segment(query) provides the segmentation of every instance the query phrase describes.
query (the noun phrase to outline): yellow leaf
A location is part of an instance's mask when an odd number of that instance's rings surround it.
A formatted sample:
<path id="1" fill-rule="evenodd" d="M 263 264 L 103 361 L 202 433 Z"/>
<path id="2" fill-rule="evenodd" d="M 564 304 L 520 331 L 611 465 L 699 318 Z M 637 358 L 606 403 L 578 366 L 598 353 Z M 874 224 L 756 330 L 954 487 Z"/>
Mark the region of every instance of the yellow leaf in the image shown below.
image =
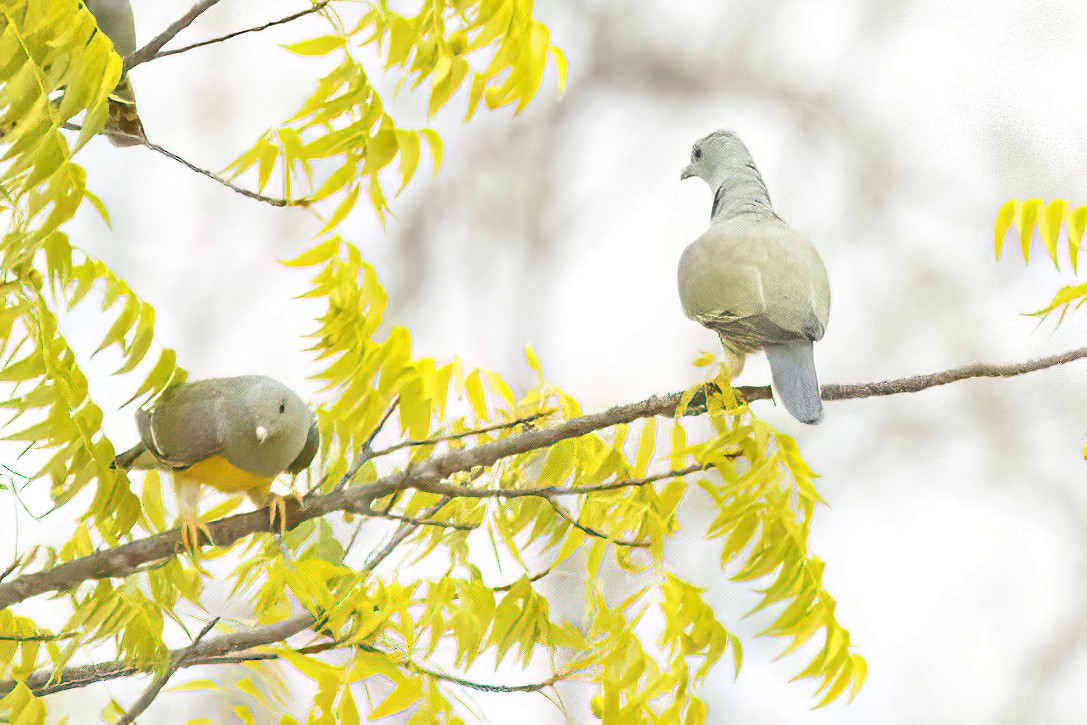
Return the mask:
<path id="1" fill-rule="evenodd" d="M 441 138 L 438 133 L 431 129 L 426 128 L 419 131 L 428 144 L 432 158 L 433 168 L 434 174 L 437 174 L 442 164 L 443 156 L 443 143 Z"/>
<path id="2" fill-rule="evenodd" d="M 999 259 L 1004 241 L 1007 233 L 1015 218 L 1019 201 L 1015 200 L 1010 200 L 1003 205 L 996 216 L 995 229 L 995 257 Z"/>
<path id="3" fill-rule="evenodd" d="M 396 130 L 395 136 L 400 156 L 400 161 L 399 165 L 401 178 L 401 185 L 397 192 L 397 196 L 407 186 L 414 174 L 418 165 L 420 154 L 420 148 L 419 133 L 411 131 Z"/>
<path id="4" fill-rule="evenodd" d="M 316 56 L 325 55 L 345 45 L 345 37 L 329 35 L 310 39 L 292 44 L 282 46 L 292 52 L 304 56 Z"/>
<path id="5" fill-rule="evenodd" d="M 1040 224 L 1041 236 L 1055 266 L 1058 266 L 1057 249 L 1059 234 L 1065 215 L 1068 206 L 1066 201 L 1058 199 L 1045 206 Z"/>
<path id="6" fill-rule="evenodd" d="M 587 536 L 581 529 L 571 526 L 559 551 L 555 558 L 551 563 L 551 567 L 554 568 L 563 562 L 576 552 L 586 540 Z"/>
<path id="7" fill-rule="evenodd" d="M 706 352 L 700 355 L 693 361 L 693 365 L 697 367 L 706 367 L 710 365 L 714 362 L 715 357 L 712 353 Z"/>
<path id="8" fill-rule="evenodd" d="M 555 46 L 550 46 L 549 50 L 556 68 L 558 92 L 560 96 L 564 94 L 566 88 L 568 71 L 568 63 L 565 55 L 561 49 Z"/>
<path id="9" fill-rule="evenodd" d="M 1024 260 L 1029 262 L 1029 252 L 1037 220 L 1043 204 L 1042 199 L 1034 198 L 1022 202 L 1017 208 L 1016 221 L 1020 234 L 1020 242 Z"/>
<path id="10" fill-rule="evenodd" d="M 247 706 L 241 705 L 234 705 L 232 709 L 236 716 L 246 725 L 254 725 L 254 720 L 252 714 Z"/>
<path id="11" fill-rule="evenodd" d="M 162 497 L 161 478 L 157 470 L 149 470 L 144 474 L 142 490 L 142 507 L 153 532 L 157 533 L 166 530 L 165 509 Z"/>
<path id="12" fill-rule="evenodd" d="M 1087 225 L 1087 206 L 1081 206 L 1069 213 L 1067 223 L 1067 232 L 1069 244 L 1069 253 L 1074 273 L 1076 271 L 1078 258 L 1078 251 L 1080 250 L 1085 228 Z"/>
<path id="13" fill-rule="evenodd" d="M 635 467 L 633 474 L 634 478 L 640 478 L 644 477 L 652 458 L 655 449 L 656 435 L 656 418 L 649 418 L 644 421 L 641 432 L 636 456 Z"/>
<path id="14" fill-rule="evenodd" d="M 398 683 L 396 687 L 384 701 L 369 713 L 369 719 L 374 720 L 400 712 L 415 704 L 423 695 L 422 685 L 420 679 L 415 677 L 407 677 Z"/>
<path id="15" fill-rule="evenodd" d="M 198 691 L 203 692 L 207 691 L 218 692 L 222 689 L 218 682 L 208 679 L 194 679 L 170 688 L 169 691 L 174 692 L 189 692 Z"/>
<path id="16" fill-rule="evenodd" d="M 334 236 L 289 260 L 279 260 L 282 265 L 294 267 L 307 267 L 322 264 L 337 256 L 342 246 L 342 239 L 338 236 Z"/>
<path id="17" fill-rule="evenodd" d="M 541 385 L 544 381 L 544 375 L 541 363 L 536 353 L 531 345 L 525 345 L 525 352 L 526 360 L 531 369 L 537 374 L 538 381 Z"/>
<path id="18" fill-rule="evenodd" d="M 468 375 L 465 381 L 465 387 L 471 404 L 478 420 L 488 420 L 488 414 L 486 400 L 480 371 L 477 369 Z"/>

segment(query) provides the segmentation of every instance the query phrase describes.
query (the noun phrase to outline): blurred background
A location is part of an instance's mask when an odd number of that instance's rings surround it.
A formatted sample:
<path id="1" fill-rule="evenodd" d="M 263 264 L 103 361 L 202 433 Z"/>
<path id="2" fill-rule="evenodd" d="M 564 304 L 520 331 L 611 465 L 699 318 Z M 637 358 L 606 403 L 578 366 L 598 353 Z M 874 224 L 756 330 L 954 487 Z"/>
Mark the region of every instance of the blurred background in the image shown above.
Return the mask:
<path id="1" fill-rule="evenodd" d="M 719 127 L 737 130 L 758 162 L 779 215 L 815 242 L 829 269 L 834 297 L 830 325 L 815 354 L 823 383 L 859 383 L 920 374 L 976 362 L 1013 362 L 1081 346 L 1087 329 L 1081 316 L 1057 325 L 1021 314 L 1040 308 L 1074 275 L 1054 269 L 1039 246 L 1028 268 L 1013 245 L 996 262 L 991 233 L 996 212 L 1006 199 L 1040 197 L 1087 204 L 1087 97 L 1081 91 L 1087 53 L 1087 6 L 1068 0 L 955 4 L 926 0 L 803 0 L 646 2 L 540 0 L 535 8 L 571 61 L 568 91 L 558 99 L 551 70 L 536 101 L 523 113 L 485 112 L 463 125 L 464 93 L 432 124 L 446 140 L 446 159 L 438 177 L 423 172 L 395 202 L 385 231 L 362 203 L 342 232 L 364 250 L 391 294 L 386 322 L 411 328 L 415 353 L 499 370 L 512 381 L 531 382 L 522 347 L 533 343 L 549 377 L 593 410 L 687 387 L 701 377 L 691 362 L 701 351 L 718 351 L 714 336 L 683 316 L 675 289 L 675 266 L 682 249 L 707 227 L 712 193 L 699 181 L 678 181 L 694 140 Z M 810 543 L 827 564 L 825 582 L 871 673 L 858 699 L 812 712 L 809 684 L 788 682 L 808 661 L 798 656 L 774 660 L 783 643 L 752 638 L 768 620 L 743 617 L 757 600 L 718 568 L 720 542 L 702 542 L 708 512 L 691 507 L 668 558 L 682 575 L 703 588 L 725 626 L 745 639 L 744 665 L 737 679 L 723 660 L 702 690 L 713 723 L 1072 723 L 1087 709 L 1087 505 L 1084 362 L 1012 379 L 969 381 L 910 395 L 828 404 L 824 423 L 806 428 L 763 401 L 756 412 L 797 438 L 830 506 L 818 511 Z M 275 263 L 305 249 L 319 225 L 305 210 L 281 210 L 241 197 L 146 149 L 118 150 L 99 137 L 80 158 L 113 217 L 110 229 L 87 209 L 68 230 L 76 243 L 105 260 L 157 309 L 159 341 L 177 349 L 192 378 L 262 371 L 311 395 L 306 339 L 316 308 L 292 298 L 307 289 L 307 273 Z M 222 169 L 267 128 L 294 113 L 329 62 L 294 56 L 276 45 L 327 32 L 321 19 L 311 19 L 146 64 L 132 75 L 149 138 L 202 167 Z M 565 715 L 538 695 L 469 695 L 491 722 L 592 723 L 585 690 L 571 687 Z M 289 15 L 304 2 L 223 0 L 174 42 L 176 46 Z M 213 695 L 164 693 L 149 712 L 149 722 L 171 723 L 229 712 Z M 130 703 L 146 684 L 137 679 L 55 698 L 55 715 L 98 712 L 109 696 Z M 189 0 L 134 0 L 138 40 L 143 44 L 190 7 Z M 104 378 L 96 395 L 118 447 L 136 439 L 130 411 L 116 412 L 125 392 Z M 425 125 L 425 98 L 391 92 L 396 79 L 369 64 L 402 126 Z M 22 541 L 61 542 L 68 536 L 53 517 L 38 525 L 18 513 Z M 769 382 L 764 359 L 752 357 L 739 383 Z M 477 671 L 477 680 L 532 681 L 532 673 Z M 0 513 L 0 526 L 14 525 L 15 503 Z"/>

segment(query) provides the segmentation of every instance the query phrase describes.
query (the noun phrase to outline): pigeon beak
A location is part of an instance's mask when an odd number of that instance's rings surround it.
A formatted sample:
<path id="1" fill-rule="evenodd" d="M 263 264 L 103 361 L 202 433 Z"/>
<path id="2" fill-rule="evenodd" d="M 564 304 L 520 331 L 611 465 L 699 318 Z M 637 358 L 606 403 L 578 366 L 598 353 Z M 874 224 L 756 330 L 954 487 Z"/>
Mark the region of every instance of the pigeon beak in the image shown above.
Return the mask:
<path id="1" fill-rule="evenodd" d="M 269 430 L 264 426 L 257 426 L 255 430 L 256 435 L 259 443 L 263 443 L 268 437 Z"/>
<path id="2" fill-rule="evenodd" d="M 691 177 L 695 175 L 693 171 L 691 170 L 690 166 L 683 168 L 680 178 L 681 181 Z"/>

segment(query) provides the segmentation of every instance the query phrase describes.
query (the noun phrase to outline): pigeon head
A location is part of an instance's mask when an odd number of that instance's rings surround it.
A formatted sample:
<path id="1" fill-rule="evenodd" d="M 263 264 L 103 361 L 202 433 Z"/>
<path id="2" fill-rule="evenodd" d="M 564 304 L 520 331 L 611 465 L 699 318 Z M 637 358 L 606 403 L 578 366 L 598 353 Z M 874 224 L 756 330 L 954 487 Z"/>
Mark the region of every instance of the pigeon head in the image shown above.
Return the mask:
<path id="1" fill-rule="evenodd" d="M 695 143 L 692 150 L 690 163 L 682 170 L 681 179 L 699 177 L 706 181 L 712 189 L 717 189 L 731 175 L 742 169 L 749 169 L 757 173 L 751 156 L 746 147 L 736 134 L 727 130 L 718 130 L 706 136 Z"/>

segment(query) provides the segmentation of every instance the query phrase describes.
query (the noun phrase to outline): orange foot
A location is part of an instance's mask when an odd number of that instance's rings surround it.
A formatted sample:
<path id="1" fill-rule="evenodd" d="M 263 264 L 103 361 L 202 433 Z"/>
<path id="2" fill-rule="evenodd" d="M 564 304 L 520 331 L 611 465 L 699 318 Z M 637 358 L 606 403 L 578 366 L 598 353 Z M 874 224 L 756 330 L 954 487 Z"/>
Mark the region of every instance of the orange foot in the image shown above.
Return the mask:
<path id="1" fill-rule="evenodd" d="M 271 494 L 269 498 L 269 524 L 270 528 L 275 527 L 277 516 L 279 523 L 279 532 L 281 536 L 285 534 L 286 530 L 287 516 L 287 499 L 292 499 L 297 503 L 300 508 L 303 504 L 303 498 L 293 491 L 285 496 L 277 494 Z"/>
<path id="2" fill-rule="evenodd" d="M 181 542 L 184 549 L 191 557 L 196 558 L 202 545 L 201 534 L 205 537 L 206 541 L 214 545 L 214 540 L 210 530 L 204 522 L 197 517 L 179 517 L 178 524 Z"/>
<path id="3" fill-rule="evenodd" d="M 269 530 L 276 529 L 277 518 L 279 523 L 278 529 L 281 535 L 286 532 L 287 512 L 287 499 L 294 499 L 301 507 L 303 503 L 302 497 L 293 491 L 285 496 L 266 491 L 260 492 L 248 492 L 248 496 L 254 505 L 259 508 L 268 507 L 269 511 Z"/>

